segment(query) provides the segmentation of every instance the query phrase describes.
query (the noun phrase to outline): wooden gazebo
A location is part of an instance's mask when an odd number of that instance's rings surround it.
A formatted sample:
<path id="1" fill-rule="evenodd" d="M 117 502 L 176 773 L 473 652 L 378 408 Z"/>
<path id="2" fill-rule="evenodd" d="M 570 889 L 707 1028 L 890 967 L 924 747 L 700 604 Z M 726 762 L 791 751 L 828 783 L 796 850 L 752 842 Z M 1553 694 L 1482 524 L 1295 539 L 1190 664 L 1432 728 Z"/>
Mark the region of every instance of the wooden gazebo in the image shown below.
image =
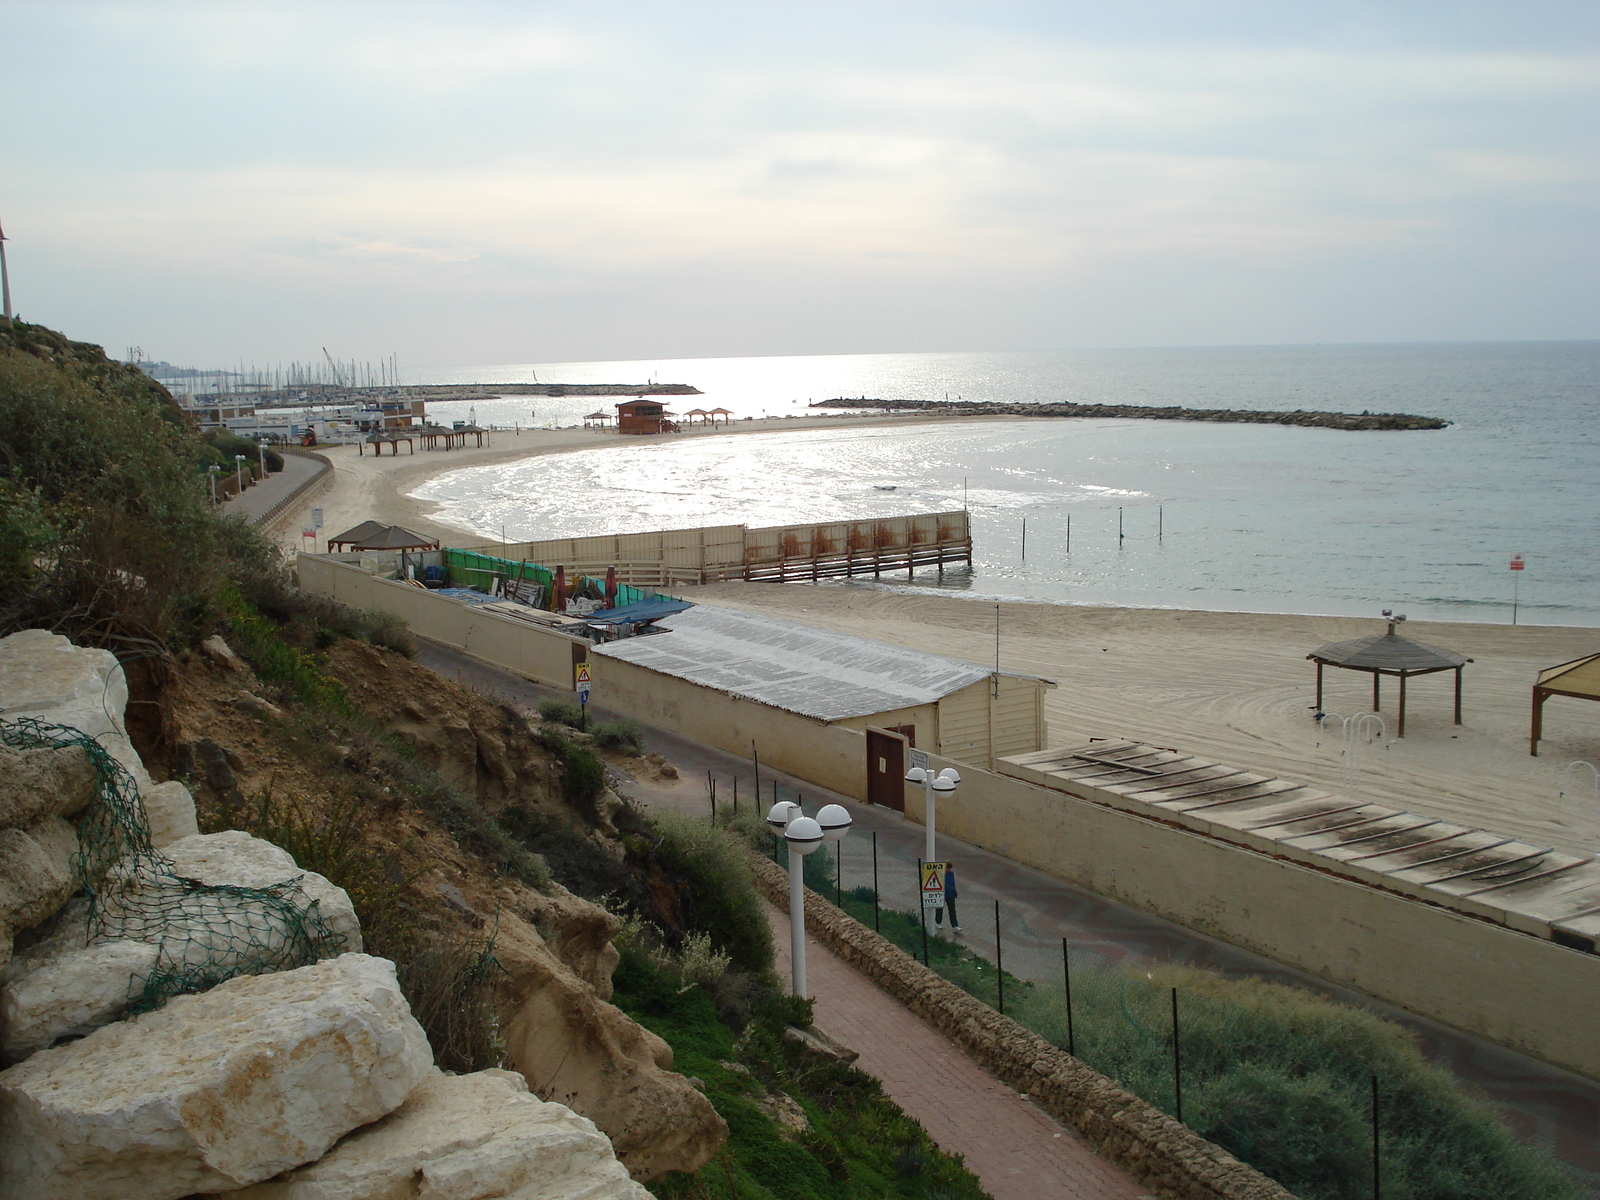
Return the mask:
<path id="1" fill-rule="evenodd" d="M 734 414 L 731 410 L 724 407 L 719 407 L 709 410 L 707 415 L 713 425 L 723 424 L 732 422 Z"/>
<path id="2" fill-rule="evenodd" d="M 1322 711 L 1323 667 L 1332 666 L 1371 673 L 1373 677 L 1373 712 L 1380 711 L 1380 676 L 1389 675 L 1399 678 L 1397 737 L 1404 737 L 1407 681 L 1408 677 L 1450 670 L 1455 671 L 1454 724 L 1462 725 L 1462 670 L 1473 658 L 1398 636 L 1395 631 L 1395 623 L 1392 619 L 1385 634 L 1325 645 L 1306 657 L 1316 664 L 1316 710 Z"/>
<path id="3" fill-rule="evenodd" d="M 1532 689 L 1532 711 L 1530 737 L 1530 755 L 1536 756 L 1538 744 L 1542 737 L 1543 706 L 1546 700 L 1553 695 L 1600 701 L 1600 653 L 1595 653 L 1561 664 L 1541 670 Z"/>
<path id="4" fill-rule="evenodd" d="M 585 415 L 582 419 L 585 428 L 591 428 L 598 427 L 604 430 L 609 430 L 611 422 L 615 419 L 613 414 L 601 411 Z"/>
<path id="5" fill-rule="evenodd" d="M 426 537 L 403 527 L 387 525 L 374 521 L 368 521 L 329 539 L 327 545 L 330 553 L 335 553 L 335 546 L 344 546 L 344 552 L 386 550 L 438 550 L 441 546 L 439 540 Z"/>

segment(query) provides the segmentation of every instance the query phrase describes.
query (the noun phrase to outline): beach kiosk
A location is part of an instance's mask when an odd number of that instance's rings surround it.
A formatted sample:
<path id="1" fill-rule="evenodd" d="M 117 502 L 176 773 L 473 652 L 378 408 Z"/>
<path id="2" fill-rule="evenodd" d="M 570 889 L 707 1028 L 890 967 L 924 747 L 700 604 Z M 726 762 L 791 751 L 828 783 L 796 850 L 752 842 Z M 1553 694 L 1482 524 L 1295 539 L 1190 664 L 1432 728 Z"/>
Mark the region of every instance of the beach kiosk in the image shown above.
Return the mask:
<path id="1" fill-rule="evenodd" d="M 623 434 L 655 434 L 680 431 L 678 425 L 669 418 L 673 415 L 666 411 L 664 405 L 659 401 L 647 399 L 637 399 L 616 404 L 618 415 L 618 431 Z"/>
<path id="2" fill-rule="evenodd" d="M 1537 756 L 1537 748 L 1542 736 L 1542 725 L 1544 702 L 1553 695 L 1600 701 L 1600 653 L 1595 653 L 1561 664 L 1541 670 L 1532 689 L 1532 714 L 1530 736 L 1530 755 Z"/>
<path id="3" fill-rule="evenodd" d="M 1380 709 L 1380 676 L 1389 675 L 1399 678 L 1398 719 L 1397 737 L 1405 736 L 1406 686 L 1408 677 L 1453 670 L 1455 674 L 1454 724 L 1462 725 L 1462 671 L 1465 665 L 1474 661 L 1470 657 L 1401 637 L 1395 633 L 1396 622 L 1390 619 L 1386 634 L 1325 645 L 1306 657 L 1316 663 L 1316 711 L 1322 711 L 1324 665 L 1372 673 L 1373 679 L 1373 712 Z"/>

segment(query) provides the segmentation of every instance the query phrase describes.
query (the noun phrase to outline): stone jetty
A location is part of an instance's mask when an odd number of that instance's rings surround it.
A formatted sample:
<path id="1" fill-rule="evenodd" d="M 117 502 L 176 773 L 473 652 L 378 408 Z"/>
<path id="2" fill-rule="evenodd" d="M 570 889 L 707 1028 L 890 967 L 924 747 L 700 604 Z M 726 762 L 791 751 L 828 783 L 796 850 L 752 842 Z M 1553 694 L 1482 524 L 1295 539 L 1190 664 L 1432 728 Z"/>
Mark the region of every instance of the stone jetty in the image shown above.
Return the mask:
<path id="1" fill-rule="evenodd" d="M 958 416 L 987 416 L 1117 418 L 1287 425 L 1357 431 L 1378 430 L 1434 430 L 1446 428 L 1450 422 L 1438 418 L 1398 413 L 1347 413 L 1302 410 L 1288 411 L 1209 409 L 1059 402 L 1041 403 L 1011 403 L 867 399 L 863 398 L 833 398 L 812 403 L 811 408 L 922 412 Z"/>

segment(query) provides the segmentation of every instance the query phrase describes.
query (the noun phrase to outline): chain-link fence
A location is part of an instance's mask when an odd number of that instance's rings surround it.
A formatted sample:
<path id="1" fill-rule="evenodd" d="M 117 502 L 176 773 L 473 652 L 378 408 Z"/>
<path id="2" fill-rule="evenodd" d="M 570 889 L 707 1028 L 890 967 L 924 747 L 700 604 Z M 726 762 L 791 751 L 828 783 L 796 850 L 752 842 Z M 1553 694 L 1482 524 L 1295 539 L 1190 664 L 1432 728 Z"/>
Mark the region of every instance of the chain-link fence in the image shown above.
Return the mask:
<path id="1" fill-rule="evenodd" d="M 923 908 L 920 860 L 860 829 L 836 846 L 825 846 L 804 860 L 807 886 L 977 998 L 991 1005 L 1290 1189 L 1303 1200 L 1574 1200 L 1592 1195 L 1591 1187 L 1545 1153 L 1519 1140 L 1486 1101 L 1467 1092 L 1449 1073 L 1426 1062 L 1409 1031 L 1368 1012 L 1272 980 L 1230 978 L 1212 970 L 1111 958 L 1103 944 L 1040 935 L 1021 907 L 963 891 L 945 910 Z M 755 810 L 763 816 L 775 799 L 805 802 L 804 792 L 768 783 Z M 786 863 L 781 848 L 771 839 L 773 859 Z"/>

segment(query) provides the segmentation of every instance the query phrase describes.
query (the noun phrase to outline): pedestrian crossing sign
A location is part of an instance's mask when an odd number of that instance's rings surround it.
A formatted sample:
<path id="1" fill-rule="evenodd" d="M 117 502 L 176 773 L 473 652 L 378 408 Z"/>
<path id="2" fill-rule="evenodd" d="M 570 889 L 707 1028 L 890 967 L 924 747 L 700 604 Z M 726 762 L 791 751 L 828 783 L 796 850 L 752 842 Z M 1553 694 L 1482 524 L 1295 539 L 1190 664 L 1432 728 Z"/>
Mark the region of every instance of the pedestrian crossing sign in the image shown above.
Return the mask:
<path id="1" fill-rule="evenodd" d="M 941 908 L 945 906 L 944 883 L 947 864 L 941 861 L 925 861 L 922 866 L 921 891 L 924 908 Z"/>
<path id="2" fill-rule="evenodd" d="M 588 662 L 577 663 L 575 668 L 576 678 L 576 686 L 582 687 L 591 683 L 591 668 Z"/>

